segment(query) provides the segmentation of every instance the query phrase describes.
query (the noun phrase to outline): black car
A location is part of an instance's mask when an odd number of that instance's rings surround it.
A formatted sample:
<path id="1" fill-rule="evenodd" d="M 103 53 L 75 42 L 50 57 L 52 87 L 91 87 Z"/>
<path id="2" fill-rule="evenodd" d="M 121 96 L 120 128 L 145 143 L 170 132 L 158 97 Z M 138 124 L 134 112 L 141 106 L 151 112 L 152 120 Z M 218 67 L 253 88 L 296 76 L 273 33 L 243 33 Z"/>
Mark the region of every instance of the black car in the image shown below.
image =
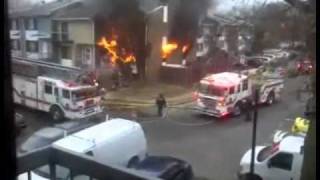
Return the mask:
<path id="1" fill-rule="evenodd" d="M 148 156 L 142 161 L 136 164 L 133 164 L 130 168 L 143 172 L 151 176 L 160 178 L 166 180 L 192 180 L 193 178 L 193 171 L 191 165 L 184 161 L 173 157 L 165 156 Z"/>

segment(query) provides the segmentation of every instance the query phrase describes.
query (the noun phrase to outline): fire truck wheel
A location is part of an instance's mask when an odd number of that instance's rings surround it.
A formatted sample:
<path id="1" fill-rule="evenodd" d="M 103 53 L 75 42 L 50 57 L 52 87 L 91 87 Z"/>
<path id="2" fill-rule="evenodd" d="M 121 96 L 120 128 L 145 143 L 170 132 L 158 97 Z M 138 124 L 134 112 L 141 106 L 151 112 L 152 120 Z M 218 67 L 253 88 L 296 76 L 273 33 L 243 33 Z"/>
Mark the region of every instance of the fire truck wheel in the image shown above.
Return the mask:
<path id="1" fill-rule="evenodd" d="M 270 92 L 267 98 L 267 101 L 266 101 L 268 105 L 272 105 L 275 101 L 275 97 L 274 92 Z"/>
<path id="2" fill-rule="evenodd" d="M 237 103 L 234 108 L 233 111 L 233 115 L 236 116 L 240 116 L 241 114 L 241 108 L 240 103 Z"/>
<path id="3" fill-rule="evenodd" d="M 62 121 L 64 117 L 64 114 L 62 110 L 57 106 L 53 106 L 50 110 L 50 113 L 52 120 L 57 121 Z"/>

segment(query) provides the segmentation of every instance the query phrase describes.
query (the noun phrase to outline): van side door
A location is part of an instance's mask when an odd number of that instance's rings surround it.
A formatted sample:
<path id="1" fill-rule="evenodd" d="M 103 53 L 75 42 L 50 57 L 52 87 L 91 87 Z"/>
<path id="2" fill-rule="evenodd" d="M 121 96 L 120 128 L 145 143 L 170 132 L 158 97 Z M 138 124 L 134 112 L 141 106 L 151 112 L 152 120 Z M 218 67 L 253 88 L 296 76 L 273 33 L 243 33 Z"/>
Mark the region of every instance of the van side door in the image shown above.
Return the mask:
<path id="1" fill-rule="evenodd" d="M 55 91 L 55 84 L 52 82 L 46 80 L 40 79 L 42 80 L 39 80 L 38 94 L 39 104 L 39 109 L 46 111 L 48 111 L 52 104 L 56 103 L 57 99 L 56 100 L 56 96 L 58 92 Z"/>

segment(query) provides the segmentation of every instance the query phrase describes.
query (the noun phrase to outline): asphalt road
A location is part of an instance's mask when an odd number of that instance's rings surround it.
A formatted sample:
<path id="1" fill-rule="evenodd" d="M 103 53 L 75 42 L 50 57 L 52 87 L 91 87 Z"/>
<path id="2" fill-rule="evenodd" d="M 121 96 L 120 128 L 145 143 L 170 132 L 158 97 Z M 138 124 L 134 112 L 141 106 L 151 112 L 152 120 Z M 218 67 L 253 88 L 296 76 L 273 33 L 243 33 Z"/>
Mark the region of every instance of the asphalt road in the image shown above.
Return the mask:
<path id="1" fill-rule="evenodd" d="M 137 118 L 141 123 L 145 131 L 148 143 L 150 154 L 157 155 L 168 155 L 177 157 L 183 159 L 192 164 L 196 176 L 206 177 L 211 180 L 229 180 L 236 179 L 236 174 L 242 155 L 250 148 L 251 142 L 252 123 L 244 121 L 244 117 L 231 118 L 227 119 L 216 119 L 211 117 L 200 115 L 192 111 L 186 107 L 173 108 L 169 109 L 168 115 L 165 119 L 161 119 L 154 116 L 155 110 L 150 110 L 149 113 L 139 114 Z M 261 107 L 258 112 L 257 141 L 258 145 L 271 143 L 273 132 L 278 129 L 287 130 L 293 122 L 288 120 L 302 114 L 304 109 L 304 102 L 296 100 L 296 90 L 305 77 L 298 77 L 298 78 L 286 80 L 282 98 L 280 102 L 268 107 Z M 42 127 L 53 125 L 47 114 L 17 106 L 16 111 L 22 114 L 28 123 L 28 126 L 17 139 L 17 147 L 29 136 L 36 130 Z M 128 117 L 132 116 L 132 112 L 118 111 L 110 112 L 112 117 Z"/>

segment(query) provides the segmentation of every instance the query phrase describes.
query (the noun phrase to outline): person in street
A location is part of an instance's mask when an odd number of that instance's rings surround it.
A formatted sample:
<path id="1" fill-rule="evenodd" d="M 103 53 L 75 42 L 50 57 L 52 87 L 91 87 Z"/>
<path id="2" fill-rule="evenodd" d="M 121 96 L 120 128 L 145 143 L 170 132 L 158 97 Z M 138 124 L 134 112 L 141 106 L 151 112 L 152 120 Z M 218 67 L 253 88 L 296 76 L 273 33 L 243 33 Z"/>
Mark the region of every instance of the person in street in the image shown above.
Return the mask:
<path id="1" fill-rule="evenodd" d="M 250 121 L 252 120 L 251 115 L 252 105 L 250 100 L 249 99 L 245 99 L 243 103 L 243 108 L 245 115 L 245 121 Z"/>
<path id="2" fill-rule="evenodd" d="M 159 95 L 156 100 L 156 104 L 158 109 L 158 115 L 159 117 L 163 117 L 163 110 L 166 106 L 166 101 L 163 95 L 164 94 L 159 94 Z"/>
<path id="3" fill-rule="evenodd" d="M 120 85 L 120 81 L 119 83 L 120 79 L 119 74 L 120 74 L 119 70 L 117 66 L 115 66 L 113 71 L 112 74 L 112 78 L 113 84 L 112 89 L 116 90 Z"/>

